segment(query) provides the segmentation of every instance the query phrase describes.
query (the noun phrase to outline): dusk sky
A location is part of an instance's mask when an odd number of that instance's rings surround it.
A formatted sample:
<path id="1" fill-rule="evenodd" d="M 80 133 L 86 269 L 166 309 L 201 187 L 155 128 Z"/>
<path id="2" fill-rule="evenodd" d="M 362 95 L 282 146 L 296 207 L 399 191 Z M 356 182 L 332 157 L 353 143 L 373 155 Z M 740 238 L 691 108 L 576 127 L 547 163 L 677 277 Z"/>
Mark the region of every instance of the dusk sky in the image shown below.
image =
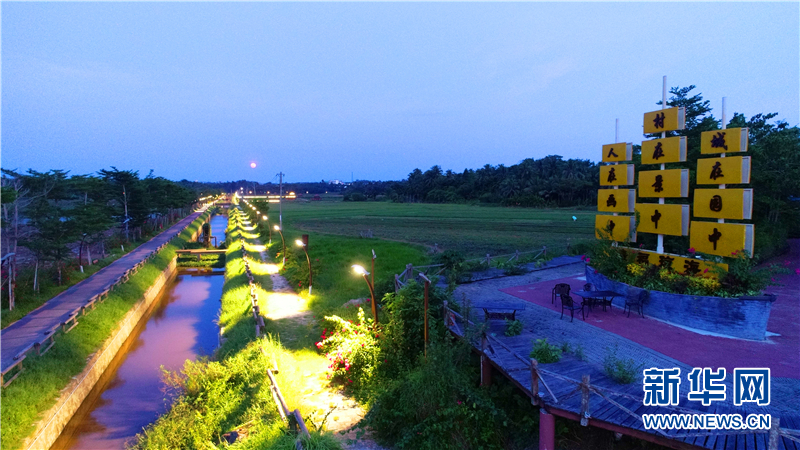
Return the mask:
<path id="1" fill-rule="evenodd" d="M 796 2 L 774 3 L 128 3 L 2 2 L 2 167 L 6 169 L 68 170 L 73 174 L 91 173 L 114 166 L 177 180 L 222 181 L 245 179 L 270 182 L 280 170 L 289 182 L 338 179 L 399 180 L 415 168 L 425 170 L 435 165 L 456 171 L 555 155 L 599 161 L 602 144 L 614 143 L 615 119 L 620 119 L 620 140 L 641 144 L 643 113 L 657 109 L 664 74 L 670 87 L 695 85 L 721 118 L 721 97 L 727 97 L 728 116 L 775 112 L 792 126 L 799 123 L 800 5 Z"/>

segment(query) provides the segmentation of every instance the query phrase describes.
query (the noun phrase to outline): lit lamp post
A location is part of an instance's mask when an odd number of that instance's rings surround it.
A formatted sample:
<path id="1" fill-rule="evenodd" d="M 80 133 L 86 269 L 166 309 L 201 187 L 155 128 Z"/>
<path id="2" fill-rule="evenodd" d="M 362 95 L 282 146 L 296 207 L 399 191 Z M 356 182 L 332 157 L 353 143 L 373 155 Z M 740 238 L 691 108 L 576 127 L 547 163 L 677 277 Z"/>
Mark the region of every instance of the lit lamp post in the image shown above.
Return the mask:
<path id="1" fill-rule="evenodd" d="M 312 289 L 312 271 L 310 261 L 310 257 L 309 257 L 306 244 L 302 241 L 302 240 L 298 239 L 294 242 L 299 246 L 302 247 L 304 251 L 307 258 L 309 274 L 309 295 L 311 295 Z"/>
<path id="2" fill-rule="evenodd" d="M 374 319 L 375 324 L 379 323 L 378 322 L 377 308 L 375 298 L 373 285 L 370 282 L 369 277 L 367 276 L 371 274 L 365 270 L 362 266 L 358 265 L 351 265 L 355 273 L 363 276 L 364 279 L 368 286 L 370 292 L 372 303 L 372 311 Z"/>
<path id="3" fill-rule="evenodd" d="M 285 267 L 285 254 L 286 250 L 284 237 L 282 233 L 282 231 L 279 225 L 275 225 L 274 228 L 277 232 L 278 231 L 281 237 L 282 243 L 282 248 L 283 264 Z"/>
<path id="4" fill-rule="evenodd" d="M 272 229 L 270 226 L 269 220 L 267 215 L 263 215 L 261 219 L 267 222 L 267 227 L 269 231 L 269 244 L 267 245 L 271 245 L 272 239 Z"/>

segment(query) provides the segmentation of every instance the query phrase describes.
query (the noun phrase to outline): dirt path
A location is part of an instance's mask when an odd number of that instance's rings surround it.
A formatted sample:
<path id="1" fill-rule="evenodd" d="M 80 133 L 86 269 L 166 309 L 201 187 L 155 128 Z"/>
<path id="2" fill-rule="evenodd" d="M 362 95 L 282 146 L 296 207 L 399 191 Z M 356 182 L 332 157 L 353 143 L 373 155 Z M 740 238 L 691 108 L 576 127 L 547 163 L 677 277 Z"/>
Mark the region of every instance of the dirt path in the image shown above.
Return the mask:
<path id="1" fill-rule="evenodd" d="M 368 438 L 356 439 L 356 431 L 351 429 L 364 417 L 366 411 L 360 407 L 356 401 L 346 396 L 340 391 L 331 387 L 325 375 L 328 361 L 322 356 L 318 358 L 304 359 L 303 385 L 302 389 L 303 395 L 302 404 L 298 406 L 306 420 L 310 420 L 309 427 L 318 425 L 324 421 L 325 429 L 334 433 L 347 450 L 384 450 Z M 267 297 L 265 307 L 266 317 L 272 321 L 281 322 L 281 328 L 288 330 L 296 330 L 296 333 L 283 333 L 280 338 L 285 347 L 290 347 L 300 339 L 299 334 L 313 323 L 313 315 L 308 307 L 306 299 L 296 294 L 283 276 L 279 274 L 277 264 L 270 275 L 272 283 L 272 293 Z M 265 252 L 261 252 L 262 261 L 268 261 Z"/>

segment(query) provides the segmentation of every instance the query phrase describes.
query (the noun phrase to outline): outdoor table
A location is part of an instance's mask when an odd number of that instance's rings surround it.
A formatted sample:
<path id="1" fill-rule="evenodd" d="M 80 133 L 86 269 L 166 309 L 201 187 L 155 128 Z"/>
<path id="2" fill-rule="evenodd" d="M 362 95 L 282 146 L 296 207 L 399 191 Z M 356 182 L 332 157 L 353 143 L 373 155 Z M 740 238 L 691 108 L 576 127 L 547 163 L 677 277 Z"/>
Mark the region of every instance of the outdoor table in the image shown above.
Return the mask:
<path id="1" fill-rule="evenodd" d="M 570 292 L 583 298 L 585 303 L 591 308 L 592 304 L 591 299 L 597 299 L 602 298 L 603 311 L 605 311 L 605 307 L 608 302 L 609 306 L 615 297 L 622 297 L 625 295 L 623 294 L 612 291 L 603 290 L 593 291 L 588 291 L 580 290 Z"/>
<path id="2" fill-rule="evenodd" d="M 472 306 L 483 309 L 485 316 L 485 320 L 496 319 L 504 319 L 514 321 L 516 312 L 519 310 L 525 310 L 526 307 L 524 303 L 494 302 L 481 302 L 479 303 L 473 303 Z"/>

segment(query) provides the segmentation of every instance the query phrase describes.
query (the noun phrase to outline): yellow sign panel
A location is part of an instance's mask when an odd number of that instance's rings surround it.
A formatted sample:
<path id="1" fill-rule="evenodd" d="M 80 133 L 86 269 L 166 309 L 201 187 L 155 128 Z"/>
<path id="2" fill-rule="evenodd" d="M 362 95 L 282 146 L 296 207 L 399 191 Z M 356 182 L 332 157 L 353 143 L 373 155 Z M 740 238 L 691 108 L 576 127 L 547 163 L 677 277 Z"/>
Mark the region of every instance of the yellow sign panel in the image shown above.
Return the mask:
<path id="1" fill-rule="evenodd" d="M 636 254 L 636 262 L 642 264 L 652 264 L 660 267 L 668 265 L 676 272 L 686 275 L 702 276 L 709 278 L 716 278 L 717 276 L 713 268 L 717 267 L 727 271 L 729 265 L 690 258 L 686 258 L 678 255 L 670 254 L 661 254 L 654 252 L 628 248 Z"/>
<path id="2" fill-rule="evenodd" d="M 743 157 L 727 157 L 698 159 L 697 166 L 697 184 L 745 184 L 750 183 L 751 162 L 749 156 Z"/>
<path id="3" fill-rule="evenodd" d="M 753 224 L 740 224 L 693 221 L 691 221 L 690 246 L 697 251 L 710 254 L 729 257 L 735 252 L 743 250 L 747 250 L 752 257 L 753 252 L 754 228 Z"/>
<path id="4" fill-rule="evenodd" d="M 600 189 L 598 192 L 598 211 L 605 212 L 628 213 L 632 213 L 634 210 L 635 198 L 635 189 Z"/>
<path id="5" fill-rule="evenodd" d="M 682 107 L 675 107 L 646 113 L 644 115 L 644 134 L 660 133 L 666 131 L 684 130 L 685 126 L 685 109 Z"/>
<path id="6" fill-rule="evenodd" d="M 710 131 L 701 133 L 701 154 L 712 154 L 732 152 L 746 152 L 748 148 L 749 128 L 730 128 L 730 129 Z"/>
<path id="7" fill-rule="evenodd" d="M 656 164 L 680 162 L 686 161 L 686 137 L 682 136 L 677 136 L 668 138 L 642 141 L 641 154 L 643 164 Z"/>
<path id="8" fill-rule="evenodd" d="M 617 162 L 632 161 L 632 143 L 617 143 L 613 144 L 603 145 L 602 150 L 603 152 L 602 157 L 602 162 Z"/>
<path id="9" fill-rule="evenodd" d="M 753 195 L 752 189 L 694 189 L 694 216 L 698 217 L 722 219 L 733 219 L 748 220 L 752 218 Z"/>
<path id="10" fill-rule="evenodd" d="M 632 185 L 634 181 L 634 164 L 619 164 L 617 165 L 610 165 L 600 166 L 600 186 L 625 186 Z"/>
<path id="11" fill-rule="evenodd" d="M 688 235 L 690 218 L 689 205 L 675 204 L 667 204 L 637 203 L 635 207 L 637 213 L 639 213 L 639 221 L 637 227 L 637 232 L 641 232 L 677 236 L 684 236 Z"/>
<path id="12" fill-rule="evenodd" d="M 599 239 L 609 238 L 614 241 L 623 242 L 629 239 L 631 243 L 636 241 L 636 233 L 634 229 L 635 218 L 632 216 L 619 216 L 597 215 L 595 226 L 596 237 Z"/>
<path id="13" fill-rule="evenodd" d="M 639 197 L 646 198 L 665 198 L 688 197 L 688 169 L 671 169 L 669 170 L 639 171 L 638 189 Z"/>

